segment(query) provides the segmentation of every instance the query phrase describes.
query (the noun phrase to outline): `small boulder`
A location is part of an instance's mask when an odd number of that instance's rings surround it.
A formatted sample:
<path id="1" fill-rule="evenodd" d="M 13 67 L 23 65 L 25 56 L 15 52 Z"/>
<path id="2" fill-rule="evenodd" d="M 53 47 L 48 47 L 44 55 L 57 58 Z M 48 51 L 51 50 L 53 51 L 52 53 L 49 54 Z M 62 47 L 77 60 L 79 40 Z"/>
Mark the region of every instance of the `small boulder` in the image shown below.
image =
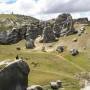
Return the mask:
<path id="1" fill-rule="evenodd" d="M 50 85 L 53 90 L 57 90 L 62 87 L 62 83 L 61 80 L 57 80 L 56 82 L 51 82 Z"/>
<path id="2" fill-rule="evenodd" d="M 62 81 L 60 80 L 58 80 L 56 81 L 59 88 L 63 87 L 62 86 Z"/>
<path id="3" fill-rule="evenodd" d="M 79 54 L 79 51 L 76 49 L 71 49 L 70 52 L 72 56 L 75 56 Z"/>
<path id="4" fill-rule="evenodd" d="M 32 86 L 27 88 L 27 90 L 43 90 L 42 86 L 38 85 L 32 85 Z"/>
<path id="5" fill-rule="evenodd" d="M 16 50 L 20 51 L 22 49 L 20 47 L 16 47 Z"/>
<path id="6" fill-rule="evenodd" d="M 27 49 L 31 49 L 35 48 L 34 40 L 32 39 L 30 39 L 26 41 L 26 47 Z"/>
<path id="7" fill-rule="evenodd" d="M 52 82 L 50 83 L 51 89 L 56 90 L 58 89 L 58 86 L 56 82 Z"/>
<path id="8" fill-rule="evenodd" d="M 46 52 L 46 49 L 44 45 L 41 50 L 41 51 Z"/>
<path id="9" fill-rule="evenodd" d="M 75 38 L 71 41 L 76 42 L 77 42 L 77 40 L 79 39 Z"/>
<path id="10" fill-rule="evenodd" d="M 60 53 L 63 52 L 64 52 L 64 46 L 58 46 L 56 50 L 56 51 Z"/>

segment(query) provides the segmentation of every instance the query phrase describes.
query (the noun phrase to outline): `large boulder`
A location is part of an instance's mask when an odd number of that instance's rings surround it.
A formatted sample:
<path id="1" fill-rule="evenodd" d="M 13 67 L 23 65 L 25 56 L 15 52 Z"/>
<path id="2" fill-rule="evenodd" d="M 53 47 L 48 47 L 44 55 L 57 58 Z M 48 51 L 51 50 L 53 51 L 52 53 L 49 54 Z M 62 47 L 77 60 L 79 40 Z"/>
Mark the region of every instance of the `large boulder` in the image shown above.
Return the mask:
<path id="1" fill-rule="evenodd" d="M 57 37 L 67 35 L 69 35 L 77 32 L 75 30 L 74 28 L 74 25 L 72 17 L 70 14 L 64 14 L 60 15 L 56 18 L 55 23 L 53 29 L 56 36 Z"/>
<path id="2" fill-rule="evenodd" d="M 43 42 L 46 43 L 55 41 L 55 35 L 51 26 L 49 25 L 51 24 L 49 24 L 45 26 L 43 32 L 42 39 L 43 37 Z"/>
<path id="3" fill-rule="evenodd" d="M 14 60 L 16 61 L 8 62 L 1 62 L 0 65 L 0 90 L 27 90 L 28 84 L 28 75 L 30 70 L 29 67 L 25 61 L 21 60 Z"/>
<path id="4" fill-rule="evenodd" d="M 19 28 L 14 28 L 11 30 L 5 31 L 1 31 L 0 34 L 0 44 L 12 44 L 16 43 L 21 40 L 25 38 L 25 35 L 26 31 L 25 33 L 26 28 L 24 27 L 21 28 L 17 29 Z"/>

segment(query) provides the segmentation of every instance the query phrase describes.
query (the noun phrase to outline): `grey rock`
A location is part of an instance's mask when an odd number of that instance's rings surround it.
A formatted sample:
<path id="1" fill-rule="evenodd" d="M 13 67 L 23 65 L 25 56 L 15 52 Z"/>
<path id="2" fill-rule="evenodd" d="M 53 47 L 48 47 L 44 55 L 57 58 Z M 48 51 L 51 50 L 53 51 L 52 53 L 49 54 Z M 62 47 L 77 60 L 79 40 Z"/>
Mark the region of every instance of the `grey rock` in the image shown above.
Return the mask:
<path id="1" fill-rule="evenodd" d="M 38 85 L 33 85 L 29 87 L 28 86 L 27 90 L 43 90 L 42 86 Z"/>
<path id="2" fill-rule="evenodd" d="M 62 87 L 62 83 L 61 80 L 57 80 L 56 82 L 50 82 L 50 85 L 53 90 L 57 90 Z"/>
<path id="3" fill-rule="evenodd" d="M 64 46 L 58 46 L 56 49 L 56 51 L 60 53 L 63 52 L 64 52 Z"/>
<path id="4" fill-rule="evenodd" d="M 21 60 L 15 60 L 17 61 L 8 62 L 4 62 L 4 61 L 0 63 L 0 68 L 1 66 L 0 71 L 0 90 L 27 90 L 28 84 L 28 75 L 30 71 L 29 67 L 25 61 Z"/>
<path id="5" fill-rule="evenodd" d="M 70 35 L 76 33 L 75 29 L 74 28 L 74 23 L 71 15 L 69 14 L 61 14 L 63 15 L 59 15 L 56 19 L 54 26 L 54 29 L 53 29 L 56 36 L 57 37 L 66 35 Z"/>
<path id="6" fill-rule="evenodd" d="M 50 42 L 55 41 L 55 35 L 51 26 L 49 25 L 48 25 L 44 27 L 42 38 L 43 38 L 43 42 L 46 43 Z"/>
<path id="7" fill-rule="evenodd" d="M 23 39 L 24 39 L 25 35 L 25 30 L 23 30 L 23 27 L 18 29 L 14 28 L 12 30 L 6 31 L 1 31 L 0 34 L 0 44 L 13 44 L 18 42 Z M 25 28 L 24 27 L 24 29 L 25 29 Z"/>
<path id="8" fill-rule="evenodd" d="M 76 49 L 71 49 L 70 52 L 72 56 L 75 56 L 79 54 L 79 51 Z"/>
<path id="9" fill-rule="evenodd" d="M 26 48 L 29 49 L 33 49 L 35 47 L 34 40 L 32 39 L 30 39 L 26 41 Z"/>
<path id="10" fill-rule="evenodd" d="M 74 21 L 74 22 L 82 24 L 89 24 L 89 22 L 88 18 L 79 18 L 75 20 Z"/>
<path id="11" fill-rule="evenodd" d="M 26 35 L 26 39 L 34 39 L 34 40 L 39 36 L 37 35 L 41 35 L 43 30 L 42 25 L 40 22 L 36 22 L 38 23 L 33 23 L 28 26 L 27 27 Z"/>

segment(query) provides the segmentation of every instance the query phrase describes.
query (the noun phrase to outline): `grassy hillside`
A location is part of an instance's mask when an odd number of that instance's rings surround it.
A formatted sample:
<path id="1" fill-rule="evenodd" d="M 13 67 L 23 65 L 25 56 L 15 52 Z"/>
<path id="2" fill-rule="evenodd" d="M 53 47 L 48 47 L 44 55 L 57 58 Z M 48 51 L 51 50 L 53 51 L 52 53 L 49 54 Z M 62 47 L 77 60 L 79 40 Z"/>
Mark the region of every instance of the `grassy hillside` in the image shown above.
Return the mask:
<path id="1" fill-rule="evenodd" d="M 82 72 L 90 72 L 90 41 L 89 43 L 90 37 L 90 26 L 87 26 L 86 29 L 86 33 L 82 34 L 81 36 L 75 35 L 71 35 L 66 37 L 62 37 L 56 42 L 45 44 L 47 52 L 43 52 L 41 51 L 43 44 L 42 44 L 38 42 L 35 43 L 36 45 L 36 48 L 35 49 L 31 50 L 33 49 L 27 50 L 25 47 L 25 41 L 23 40 L 16 44 L 10 45 L 0 45 L 0 59 L 1 61 L 11 59 L 11 60 L 15 59 L 15 58 L 17 54 L 21 57 L 23 57 L 30 67 L 31 70 L 28 79 L 29 77 L 29 85 L 35 84 L 39 84 L 43 86 L 45 89 L 46 90 L 51 90 L 50 87 L 50 81 L 55 81 L 59 79 L 62 80 L 63 84 L 63 90 L 80 90 L 79 80 L 77 79 L 76 75 L 80 74 Z M 19 23 L 23 24 L 23 19 L 27 24 L 29 21 L 36 20 L 36 21 L 38 20 L 31 17 L 26 17 L 18 15 L 0 15 L 0 20 L 1 30 L 5 29 L 6 30 L 11 28 L 11 26 L 12 26 Z M 63 45 L 67 48 L 65 48 L 65 52 L 60 54 L 55 51 L 57 46 L 60 46 L 58 45 Z M 72 48 L 76 48 L 80 51 L 79 55 L 75 56 L 71 56 L 69 50 Z M 80 27 L 80 25 L 75 25 L 76 29 L 79 29 Z M 73 42 L 73 38 L 77 38 L 77 42 Z M 22 49 L 19 51 L 15 48 L 19 47 Z M 3 23 L 4 25 L 6 22 L 6 26 L 4 27 L 2 27 Z M 28 22 L 27 21 L 28 18 L 30 18 Z M 7 23 L 8 21 L 11 23 Z M 52 47 L 49 46 L 52 45 Z M 37 47 L 41 47 L 39 48 L 37 48 Z M 86 49 L 83 48 L 87 47 L 86 48 Z"/>
<path id="2" fill-rule="evenodd" d="M 29 24 L 29 23 L 38 21 L 38 19 L 36 19 L 30 16 L 19 15 L 15 14 L 0 14 L 0 30 L 9 30 L 13 28 L 14 27 L 19 27 L 21 25 L 25 24 Z"/>
<path id="3" fill-rule="evenodd" d="M 29 85 L 34 84 L 39 84 L 46 88 L 48 87 L 49 89 L 49 85 L 50 81 L 58 80 L 59 79 L 63 81 L 64 89 L 66 86 L 66 89 L 65 90 L 78 90 L 80 89 L 76 89 L 79 88 L 78 84 L 78 80 L 75 79 L 74 76 L 75 73 L 80 73 L 78 72 L 84 71 L 80 68 L 78 68 L 75 64 L 75 66 L 67 60 L 64 60 L 61 56 L 61 55 L 56 54 L 58 53 L 48 52 L 50 53 L 38 51 L 29 50 L 25 50 L 24 46 L 21 51 L 17 51 L 16 48 L 17 44 L 9 46 L 0 46 L 0 51 L 1 49 L 0 56 L 0 60 L 8 59 L 9 58 L 14 59 L 18 52 L 19 56 L 26 58 L 28 59 L 26 61 L 30 67 L 31 71 L 29 75 Z M 37 64 L 36 66 L 31 63 L 33 62 Z M 19 43 L 19 45 L 22 44 L 23 41 Z M 75 87 L 77 88 L 75 89 L 73 88 Z M 23 43 L 22 47 L 23 45 L 24 45 Z"/>

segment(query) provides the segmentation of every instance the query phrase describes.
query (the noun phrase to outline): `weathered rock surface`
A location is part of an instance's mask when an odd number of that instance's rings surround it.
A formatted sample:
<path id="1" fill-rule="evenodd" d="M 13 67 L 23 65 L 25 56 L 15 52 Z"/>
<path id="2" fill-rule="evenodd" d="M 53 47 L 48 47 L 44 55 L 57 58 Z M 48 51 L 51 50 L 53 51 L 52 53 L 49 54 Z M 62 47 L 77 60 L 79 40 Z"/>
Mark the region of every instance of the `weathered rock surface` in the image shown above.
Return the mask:
<path id="1" fill-rule="evenodd" d="M 21 40 L 25 37 L 25 27 L 23 27 L 19 29 L 13 28 L 12 30 L 6 31 L 1 31 L 0 34 L 0 44 L 11 44 L 16 43 Z"/>
<path id="2" fill-rule="evenodd" d="M 35 39 L 39 36 L 37 35 L 41 35 L 43 30 L 42 26 L 41 26 L 40 22 L 36 22 L 38 23 L 33 23 L 27 26 L 26 35 L 26 39 Z"/>
<path id="3" fill-rule="evenodd" d="M 79 51 L 76 49 L 71 49 L 70 52 L 72 56 L 75 56 L 79 54 Z"/>
<path id="4" fill-rule="evenodd" d="M 43 90 L 42 86 L 38 85 L 33 85 L 29 87 L 28 86 L 27 90 Z"/>
<path id="5" fill-rule="evenodd" d="M 74 21 L 74 22 L 82 24 L 88 24 L 89 22 L 88 18 L 80 18 L 75 20 Z"/>
<path id="6" fill-rule="evenodd" d="M 74 25 L 72 17 L 70 14 L 61 14 L 63 15 L 59 15 L 55 20 L 54 18 L 54 21 L 50 23 L 50 21 L 45 21 L 41 22 L 38 20 L 35 22 L 30 23 L 29 24 L 28 19 L 27 20 L 28 23 L 26 23 L 23 25 L 21 24 L 17 26 L 20 26 L 11 30 L 5 30 L 7 31 L 1 30 L 0 33 L 0 44 L 11 44 L 16 43 L 23 39 L 29 40 L 30 39 L 36 40 L 35 39 L 39 36 L 37 35 L 41 35 L 42 37 L 42 39 L 44 43 L 51 42 L 55 41 L 56 39 L 57 38 L 58 38 L 65 35 L 69 35 L 77 32 L 75 31 L 74 26 Z M 46 26 L 45 24 L 46 22 Z"/>
<path id="7" fill-rule="evenodd" d="M 72 17 L 70 14 L 61 14 L 63 15 L 59 15 L 56 19 L 54 26 L 54 29 L 53 29 L 56 36 L 57 37 L 61 36 L 68 35 L 72 34 L 76 32 L 74 28 L 74 27 L 73 23 L 74 25 Z"/>
<path id="8" fill-rule="evenodd" d="M 32 39 L 28 39 L 26 42 L 26 48 L 29 49 L 33 49 L 35 47 L 34 40 Z"/>
<path id="9" fill-rule="evenodd" d="M 25 61 L 21 60 L 15 60 L 17 61 L 7 62 L 1 62 L 0 65 L 0 90 L 27 90 L 28 84 L 28 75 L 30 70 L 29 67 Z"/>
<path id="10" fill-rule="evenodd" d="M 58 38 L 62 36 L 67 35 L 65 36 L 70 35 L 76 33 L 75 29 L 74 28 L 74 23 L 71 15 L 69 14 L 61 14 L 63 15 L 59 15 L 53 22 L 53 24 L 51 19 L 51 21 L 47 21 L 45 27 L 44 25 L 43 35 L 42 33 L 43 39 L 43 41 L 46 42 L 52 42 L 56 40 L 56 38 Z"/>
<path id="11" fill-rule="evenodd" d="M 51 26 L 50 25 L 46 25 L 48 26 L 44 27 L 42 38 L 43 38 L 43 42 L 45 43 L 55 41 L 55 35 Z"/>
<path id="12" fill-rule="evenodd" d="M 57 52 L 59 53 L 64 52 L 64 46 L 58 46 L 56 49 Z"/>

